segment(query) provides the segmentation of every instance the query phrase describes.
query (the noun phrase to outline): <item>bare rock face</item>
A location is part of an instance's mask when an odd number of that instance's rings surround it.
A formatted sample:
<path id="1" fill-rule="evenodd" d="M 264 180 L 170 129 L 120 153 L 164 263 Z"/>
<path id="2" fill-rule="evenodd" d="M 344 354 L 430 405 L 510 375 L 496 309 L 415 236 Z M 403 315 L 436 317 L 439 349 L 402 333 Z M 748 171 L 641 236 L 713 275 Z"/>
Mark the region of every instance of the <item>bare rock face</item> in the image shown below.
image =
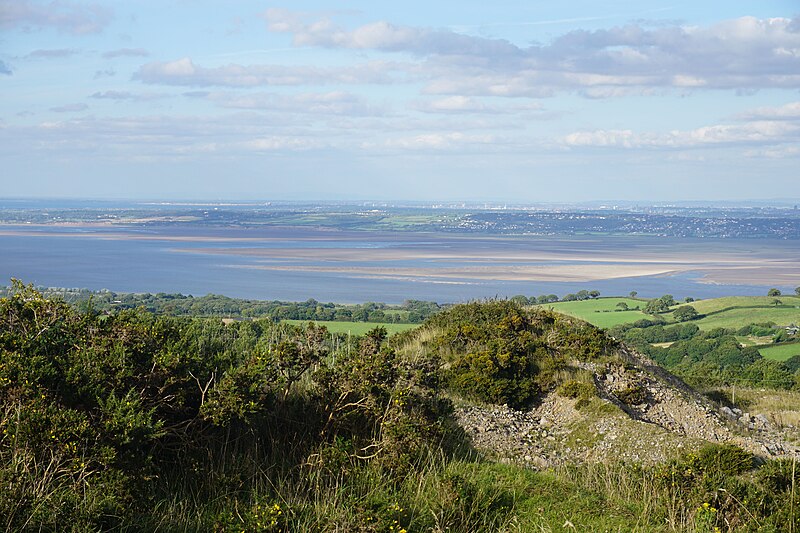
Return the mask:
<path id="1" fill-rule="evenodd" d="M 752 416 L 737 409 L 723 408 L 718 410 L 709 400 L 644 356 L 623 347 L 619 354 L 623 363 L 614 365 L 598 365 L 590 363 L 574 363 L 592 374 L 597 396 L 588 401 L 565 398 L 553 391 L 546 394 L 528 411 L 518 411 L 505 406 L 488 406 L 466 405 L 456 409 L 456 417 L 477 449 L 497 459 L 539 468 L 568 463 L 601 461 L 609 459 L 643 463 L 661 462 L 683 451 L 695 449 L 708 442 L 734 444 L 762 457 L 775 457 L 794 453 L 797 449 L 784 443 L 764 415 Z"/>

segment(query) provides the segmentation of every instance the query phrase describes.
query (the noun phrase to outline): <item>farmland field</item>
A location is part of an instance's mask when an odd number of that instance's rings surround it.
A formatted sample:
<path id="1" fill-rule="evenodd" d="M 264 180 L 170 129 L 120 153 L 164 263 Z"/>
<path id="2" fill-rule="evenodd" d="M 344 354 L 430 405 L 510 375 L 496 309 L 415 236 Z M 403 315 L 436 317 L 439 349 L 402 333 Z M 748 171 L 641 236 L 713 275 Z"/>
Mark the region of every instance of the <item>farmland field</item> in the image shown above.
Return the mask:
<path id="1" fill-rule="evenodd" d="M 415 328 L 419 324 L 403 324 L 362 322 L 340 321 L 314 321 L 316 324 L 324 326 L 332 333 L 348 333 L 352 335 L 363 335 L 376 327 L 384 327 L 390 335 Z M 310 321 L 303 320 L 283 320 L 283 322 L 295 324 L 304 324 Z"/>
<path id="2" fill-rule="evenodd" d="M 709 330 L 720 327 L 737 329 L 752 323 L 774 322 L 779 325 L 787 325 L 793 323 L 800 323 L 800 298 L 793 296 L 782 296 L 778 298 L 783 303 L 776 307 L 771 304 L 775 297 L 750 296 L 709 299 L 679 305 L 691 305 L 700 313 L 708 316 L 694 321 L 702 330 Z M 644 308 L 646 301 L 620 297 L 611 297 L 580 301 L 560 302 L 540 306 L 583 319 L 601 328 L 608 328 L 618 325 L 652 317 L 640 311 L 635 310 L 623 311 L 616 311 L 618 302 L 624 302 L 631 308 L 638 307 Z M 673 309 L 660 315 L 669 323 L 675 323 L 672 313 Z"/>
<path id="3" fill-rule="evenodd" d="M 700 300 L 690 303 L 700 314 L 707 314 L 733 307 L 772 307 L 775 297 L 761 296 L 734 296 Z M 790 306 L 800 307 L 800 297 L 784 295 L 777 298 L 785 305 Z"/>
<path id="4" fill-rule="evenodd" d="M 555 311 L 580 318 L 596 326 L 603 328 L 609 328 L 619 324 L 627 323 L 648 318 L 649 316 L 638 310 L 618 311 L 617 304 L 623 301 L 629 308 L 644 307 L 645 301 L 628 298 L 612 297 L 580 301 L 560 302 L 538 306 L 547 309 L 551 308 Z"/>
<path id="5" fill-rule="evenodd" d="M 771 345 L 767 347 L 759 349 L 759 353 L 766 359 L 772 359 L 780 361 L 784 361 L 796 355 L 800 356 L 800 343 L 792 343 L 790 344 L 785 344 Z"/>
<path id="6" fill-rule="evenodd" d="M 783 307 L 749 307 L 732 309 L 714 314 L 695 321 L 695 322 L 702 330 L 709 330 L 717 327 L 732 328 L 738 328 L 753 323 L 773 322 L 779 325 L 787 325 L 800 322 L 800 307 L 781 306 Z"/>

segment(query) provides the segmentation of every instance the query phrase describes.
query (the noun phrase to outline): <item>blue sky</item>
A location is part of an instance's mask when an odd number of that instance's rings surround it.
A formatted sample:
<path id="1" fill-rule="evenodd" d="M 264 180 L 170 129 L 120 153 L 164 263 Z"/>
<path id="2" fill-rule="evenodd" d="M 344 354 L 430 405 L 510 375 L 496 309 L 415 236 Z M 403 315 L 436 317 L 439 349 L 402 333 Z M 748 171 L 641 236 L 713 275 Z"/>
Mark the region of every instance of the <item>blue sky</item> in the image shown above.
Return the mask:
<path id="1" fill-rule="evenodd" d="M 673 1 L 377 2 L 141 1 L 114 2 L 0 0 L 0 196 L 234 200 L 451 200 L 535 202 L 610 200 L 743 200 L 800 196 L 800 5 L 794 1 L 728 2 Z"/>

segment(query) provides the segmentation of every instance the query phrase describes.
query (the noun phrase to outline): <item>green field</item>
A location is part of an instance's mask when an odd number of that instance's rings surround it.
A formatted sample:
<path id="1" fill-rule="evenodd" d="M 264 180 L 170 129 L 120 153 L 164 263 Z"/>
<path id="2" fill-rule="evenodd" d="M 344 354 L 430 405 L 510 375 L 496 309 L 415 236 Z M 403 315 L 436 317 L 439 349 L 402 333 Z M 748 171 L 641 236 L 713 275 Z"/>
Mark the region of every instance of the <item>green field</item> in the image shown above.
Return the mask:
<path id="1" fill-rule="evenodd" d="M 720 327 L 737 329 L 752 323 L 774 322 L 779 325 L 787 325 L 800 322 L 800 297 L 794 296 L 783 296 L 777 297 L 783 303 L 777 307 L 772 304 L 774 297 L 760 296 L 743 297 L 739 296 L 702 300 L 690 303 L 699 313 L 707 316 L 694 322 L 703 330 L 708 330 Z M 670 313 L 661 315 L 668 319 L 672 318 Z"/>
<path id="2" fill-rule="evenodd" d="M 788 325 L 792 323 L 800 323 L 800 308 L 784 306 L 775 308 L 753 307 L 732 309 L 707 316 L 694 322 L 703 330 L 709 330 L 717 327 L 732 328 L 737 329 L 752 323 L 774 322 L 778 325 Z"/>
<path id="3" fill-rule="evenodd" d="M 650 317 L 642 312 L 634 310 L 628 311 L 618 311 L 617 304 L 623 302 L 632 308 L 645 306 L 646 301 L 619 297 L 620 298 L 610 297 L 579 301 L 561 302 L 537 306 L 547 309 L 551 308 L 555 311 L 580 318 L 596 326 L 603 328 L 609 328 L 620 324 L 632 322 Z"/>
<path id="4" fill-rule="evenodd" d="M 705 331 L 719 327 L 737 329 L 752 323 L 773 322 L 779 325 L 800 324 L 800 296 L 782 296 L 777 298 L 783 303 L 779 307 L 772 306 L 773 297 L 757 296 L 755 297 L 726 297 L 679 304 L 670 311 L 660 315 L 669 323 L 675 323 L 671 311 L 681 305 L 691 305 L 700 313 L 708 316 L 692 322 Z M 551 308 L 556 311 L 583 319 L 601 328 L 608 328 L 618 325 L 652 317 L 640 311 L 615 311 L 617 303 L 624 302 L 630 307 L 644 307 L 647 301 L 628 298 L 616 298 L 612 297 L 580 301 L 562 302 L 540 305 L 544 308 Z"/>
<path id="5" fill-rule="evenodd" d="M 389 334 L 394 334 L 418 327 L 418 324 L 403 324 L 362 322 L 340 321 L 313 321 L 319 325 L 325 326 L 330 333 L 348 333 L 352 335 L 363 335 L 376 327 L 384 326 Z M 297 324 L 304 324 L 310 321 L 302 320 L 283 320 L 282 322 Z"/>
<path id="6" fill-rule="evenodd" d="M 791 344 L 785 344 L 771 345 L 767 347 L 759 349 L 759 353 L 766 359 L 772 359 L 780 361 L 784 361 L 796 355 L 800 356 L 800 343 L 793 343 Z"/>
<path id="7" fill-rule="evenodd" d="M 688 304 L 692 306 L 701 314 L 707 314 L 733 307 L 756 307 L 760 306 L 767 307 L 773 307 L 772 303 L 775 297 L 759 296 L 734 296 L 694 301 Z M 791 306 L 800 307 L 800 297 L 784 295 L 777 298 L 787 306 Z"/>

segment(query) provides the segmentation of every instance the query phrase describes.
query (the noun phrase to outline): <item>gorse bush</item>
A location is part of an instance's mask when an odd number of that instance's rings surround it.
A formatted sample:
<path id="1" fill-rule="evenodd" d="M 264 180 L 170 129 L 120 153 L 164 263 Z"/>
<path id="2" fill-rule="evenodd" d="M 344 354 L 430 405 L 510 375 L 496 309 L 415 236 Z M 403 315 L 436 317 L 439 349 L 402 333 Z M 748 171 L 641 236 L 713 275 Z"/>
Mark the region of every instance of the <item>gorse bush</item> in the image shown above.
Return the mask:
<path id="1" fill-rule="evenodd" d="M 561 383 L 561 377 L 576 361 L 599 361 L 613 358 L 617 344 L 595 327 L 581 321 L 540 309 L 524 310 L 510 301 L 491 301 L 480 303 L 464 304 L 442 312 L 430 319 L 417 335 L 424 336 L 426 330 L 436 332 L 423 343 L 427 353 L 443 362 L 446 382 L 452 390 L 470 399 L 520 408 L 528 406 L 544 391 L 549 391 Z"/>
<path id="2" fill-rule="evenodd" d="M 52 528 L 67 523 L 91 529 L 111 527 L 121 520 L 145 511 L 158 496 L 159 479 L 181 479 L 185 489 L 214 490 L 214 484 L 246 490 L 268 465 L 291 469 L 311 462 L 320 450 L 342 441 L 350 442 L 346 460 L 377 463 L 399 476 L 448 440 L 449 425 L 443 422 L 451 407 L 435 390 L 436 369 L 424 360 L 414 364 L 399 360 L 385 345 L 386 330 L 376 329 L 345 353 L 331 358 L 332 336 L 318 326 L 294 327 L 259 321 L 226 325 L 216 321 L 158 317 L 136 310 L 108 316 L 77 312 L 62 302 L 46 300 L 31 288 L 17 285 L 14 295 L 0 300 L 0 455 L 6 491 L 0 501 L 0 516 L 8 517 L 7 528 Z"/>

